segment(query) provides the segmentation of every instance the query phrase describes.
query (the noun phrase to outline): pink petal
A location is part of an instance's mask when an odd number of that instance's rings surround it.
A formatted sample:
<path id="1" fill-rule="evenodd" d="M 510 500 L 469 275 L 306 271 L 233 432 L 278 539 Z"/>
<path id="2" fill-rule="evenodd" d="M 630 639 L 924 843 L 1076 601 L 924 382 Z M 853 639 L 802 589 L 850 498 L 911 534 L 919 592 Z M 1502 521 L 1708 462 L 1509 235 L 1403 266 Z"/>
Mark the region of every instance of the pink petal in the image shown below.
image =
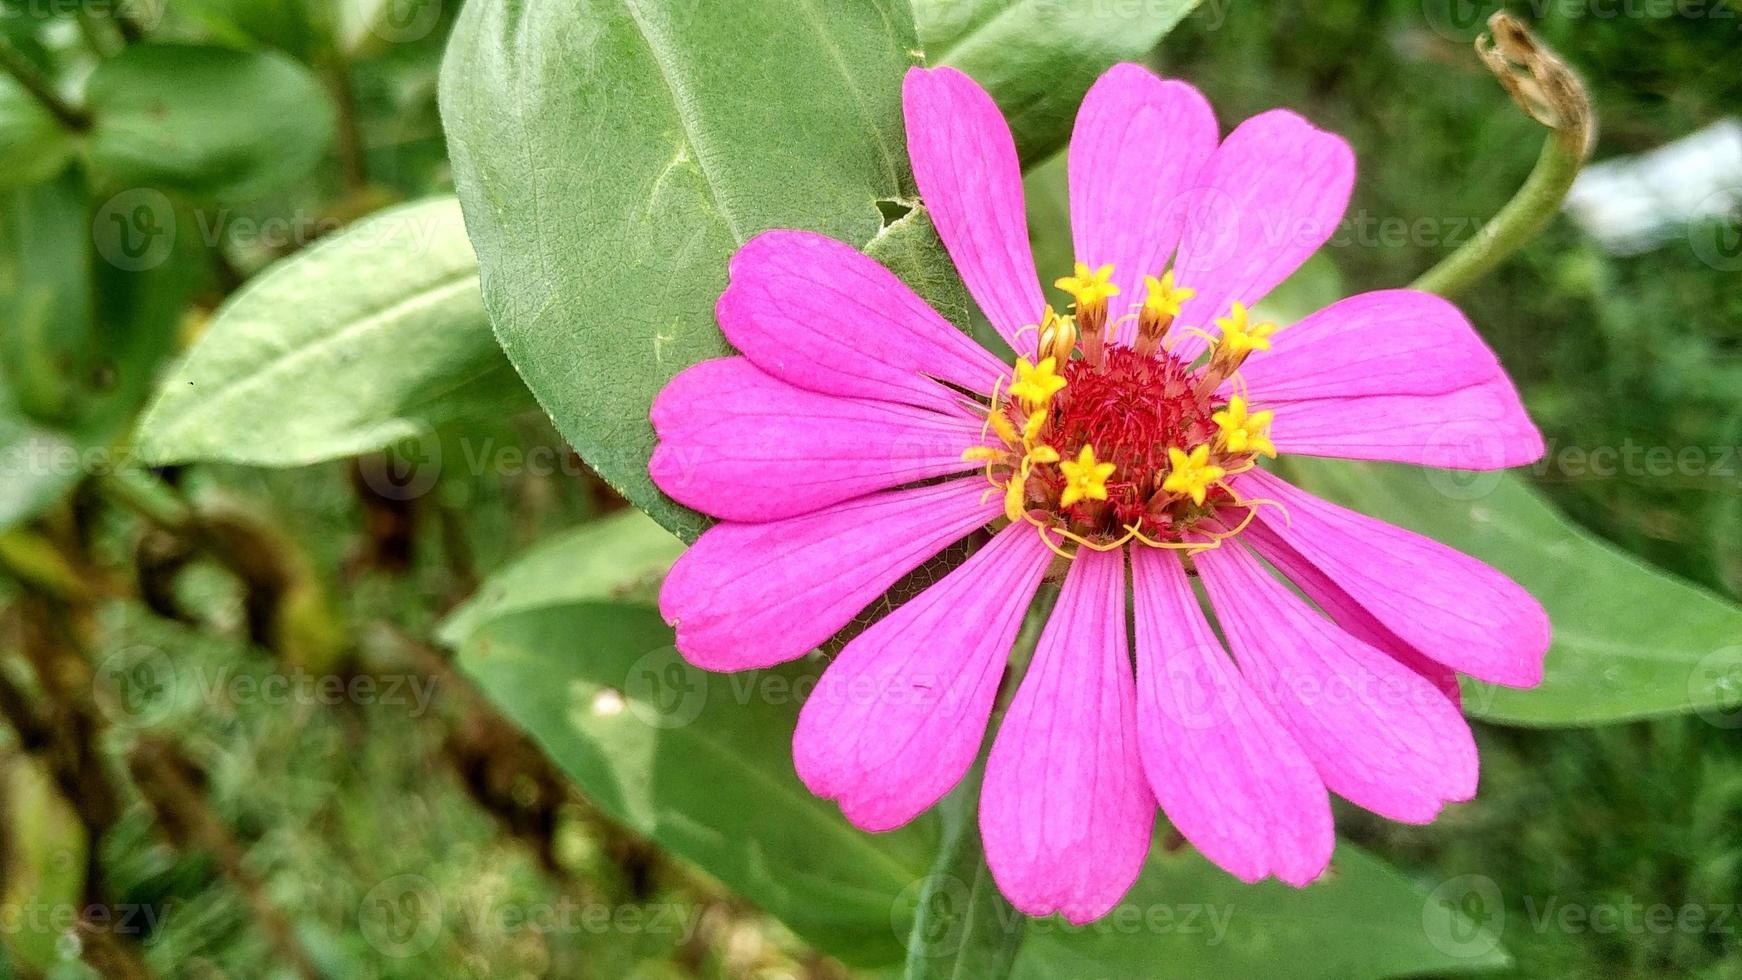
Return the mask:
<path id="1" fill-rule="evenodd" d="M 659 488 L 680 503 L 726 520 L 760 522 L 793 517 L 876 490 L 973 469 L 983 464 L 962 460 L 963 450 L 980 443 L 984 421 L 963 411 L 953 416 L 891 403 L 833 397 L 797 388 L 763 373 L 743 357 L 702 361 L 679 374 L 658 394 L 650 414 L 660 440 L 648 467 Z"/>
<path id="2" fill-rule="evenodd" d="M 942 240 L 967 287 L 989 320 L 1020 354 L 1029 355 L 1036 349 L 1036 331 L 1044 306 L 1029 241 L 1019 160 L 1009 128 L 992 98 L 964 72 L 949 68 L 909 69 L 904 82 L 903 97 L 910 157 L 918 189 Z"/>
<path id="3" fill-rule="evenodd" d="M 968 478 L 917 488 L 869 495 L 794 518 L 763 524 L 721 523 L 708 530 L 674 565 L 659 594 L 661 613 L 676 630 L 676 646 L 691 663 L 708 670 L 733 671 L 766 667 L 802 656 L 842 628 L 907 573 L 1002 512 L 999 494 L 988 501 L 983 480 Z"/>
<path id="4" fill-rule="evenodd" d="M 1271 876 L 1302 887 L 1322 874 L 1335 847 L 1334 828 L 1327 789 L 1299 745 L 1243 679 L 1208 624 L 1177 556 L 1139 547 L 1133 551 L 1140 745 L 1149 782 L 1173 826 L 1209 859 L 1247 883 Z"/>
<path id="5" fill-rule="evenodd" d="M 942 580 L 889 614 L 850 642 L 828 669 L 803 707 L 794 736 L 794 763 L 800 777 L 816 796 L 838 800 L 845 817 L 864 830 L 881 831 L 903 825 L 937 801 L 958 782 L 978 753 L 1006 660 L 1027 609 L 1053 556 L 1027 524 L 1012 524 Z"/>
<path id="6" fill-rule="evenodd" d="M 1238 478 L 1235 487 L 1242 495 L 1280 501 L 1284 511 L 1261 507 L 1258 519 L 1279 538 L 1317 568 L 1394 635 L 1423 654 L 1459 672 L 1502 685 L 1529 687 L 1541 682 L 1544 656 L 1551 640 L 1551 625 L 1541 605 L 1523 588 L 1488 565 L 1423 536 L 1322 500 L 1256 469 Z"/>
<path id="7" fill-rule="evenodd" d="M 1069 149 L 1070 204 L 1076 258 L 1094 268 L 1112 262 L 1120 295 L 1111 300 L 1114 320 L 1143 303 L 1145 275 L 1160 275 L 1178 241 L 1186 213 L 1185 193 L 1215 149 L 1219 130 L 1210 105 L 1194 87 L 1179 81 L 1164 81 L 1137 64 L 1120 64 L 1107 71 L 1087 93 L 1079 111 Z M 1129 321 L 1119 331 L 1126 341 L 1135 334 L 1135 324 Z"/>
<path id="8" fill-rule="evenodd" d="M 1262 522 L 1255 522 L 1242 533 L 1241 538 L 1344 630 L 1356 638 L 1391 656 L 1429 681 L 1456 706 L 1462 705 L 1457 672 L 1420 653 L 1387 629 L 1333 581 L 1286 543 Z"/>
<path id="9" fill-rule="evenodd" d="M 1400 288 L 1347 297 L 1303 319 L 1275 335 L 1273 350 L 1253 352 L 1240 371 L 1253 399 L 1265 403 L 1364 396 L 1441 394 L 1485 382 L 1503 373 L 1498 359 L 1457 307 L 1433 294 Z"/>
<path id="10" fill-rule="evenodd" d="M 988 865 L 1001 891 L 1022 912 L 1039 917 L 1058 912 L 1080 925 L 1105 915 L 1127 891 L 1140 873 L 1153 829 L 1155 805 L 1138 758 L 1134 690 L 1126 636 L 1124 555 L 1083 550 L 1073 562 L 1026 674 L 997 734 L 986 768 L 980 808 L 980 824 Z"/>
<path id="11" fill-rule="evenodd" d="M 1351 149 L 1340 137 L 1317 129 L 1292 111 L 1274 110 L 1249 118 L 1228 135 L 1205 166 L 1191 204 L 1175 265 L 1177 284 L 1198 291 L 1183 307 L 1178 323 L 1215 332 L 1214 319 L 1227 314 L 1235 300 L 1252 306 L 1309 258 L 1332 235 L 1344 213 L 1354 181 L 1355 163 Z M 1172 351 L 1189 361 L 1205 348 L 1202 339 L 1180 333 Z"/>
<path id="12" fill-rule="evenodd" d="M 1541 458 L 1545 449 L 1541 435 L 1525 411 L 1514 386 L 1503 373 L 1484 382 L 1438 395 L 1389 395 L 1266 402 L 1263 406 L 1276 412 L 1269 434 L 1278 452 L 1317 456 L 1401 462 L 1415 465 L 1470 470 L 1490 470 L 1524 465 Z"/>
<path id="13" fill-rule="evenodd" d="M 1468 800 L 1475 794 L 1478 763 L 1472 734 L 1460 713 L 1425 679 L 1348 634 L 1311 609 L 1271 575 L 1238 543 L 1193 557 L 1222 627 L 1252 687 L 1290 730 L 1330 790 L 1382 816 L 1403 822 L 1430 823 L 1446 801 Z"/>
<path id="14" fill-rule="evenodd" d="M 949 323 L 885 267 L 846 244 L 806 231 L 769 231 L 752 239 L 731 259 L 730 284 L 717 305 L 717 317 L 728 340 L 764 372 L 802 388 L 830 395 L 895 401 L 949 411 L 959 396 L 931 377 L 977 392 L 990 392 L 997 379 L 1009 372 L 1007 366 Z"/>

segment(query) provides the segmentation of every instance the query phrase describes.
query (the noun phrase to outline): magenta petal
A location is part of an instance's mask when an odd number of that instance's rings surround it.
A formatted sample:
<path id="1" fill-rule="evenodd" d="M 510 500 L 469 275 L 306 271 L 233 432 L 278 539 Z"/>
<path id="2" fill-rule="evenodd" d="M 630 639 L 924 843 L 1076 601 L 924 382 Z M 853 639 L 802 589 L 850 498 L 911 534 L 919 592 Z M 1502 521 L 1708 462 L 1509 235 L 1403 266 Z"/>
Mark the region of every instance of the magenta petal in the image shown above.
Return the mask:
<path id="1" fill-rule="evenodd" d="M 1176 555 L 1139 547 L 1132 554 L 1138 674 L 1138 719 L 1142 757 L 1151 787 L 1176 829 L 1206 857 L 1247 883 L 1272 875 L 1297 887 L 1315 880 L 1327 866 L 1336 842 L 1327 789 L 1301 748 L 1240 675 L 1209 626 Z"/>
<path id="2" fill-rule="evenodd" d="M 1379 815 L 1402 822 L 1427 823 L 1437 815 L 1444 802 L 1468 800 L 1475 794 L 1478 766 L 1475 744 L 1464 718 L 1427 680 L 1346 633 L 1309 607 L 1269 573 L 1243 546 L 1233 545 L 1197 554 L 1194 559 L 1224 632 L 1253 688 L 1290 730 L 1330 790 Z"/>
<path id="3" fill-rule="evenodd" d="M 1322 500 L 1260 470 L 1239 477 L 1234 486 L 1245 496 L 1279 501 L 1283 510 L 1260 508 L 1259 519 L 1270 531 L 1318 569 L 1392 633 L 1423 654 L 1459 672 L 1502 685 L 1529 687 L 1541 682 L 1544 657 L 1551 640 L 1551 626 L 1543 607 L 1523 588 L 1492 567 L 1429 538 Z"/>
<path id="4" fill-rule="evenodd" d="M 895 401 L 947 410 L 958 397 L 931 377 L 977 392 L 989 392 L 1009 368 L 948 322 L 885 267 L 846 244 L 806 231 L 769 231 L 748 241 L 730 261 L 730 284 L 717 305 L 717 317 L 728 340 L 764 372 L 802 388 L 830 395 Z"/>
<path id="5" fill-rule="evenodd" d="M 797 388 L 764 373 L 742 357 L 702 361 L 679 374 L 657 396 L 650 415 L 660 440 L 648 467 L 658 488 L 682 504 L 726 520 L 760 522 L 793 517 L 876 490 L 974 469 L 983 464 L 962 460 L 963 450 L 980 443 L 984 421 L 965 412 L 949 415 L 892 403 L 833 397 Z"/>
<path id="6" fill-rule="evenodd" d="M 1215 332 L 1214 319 L 1227 314 L 1236 300 L 1251 307 L 1310 257 L 1332 235 L 1344 213 L 1354 181 L 1356 161 L 1344 139 L 1317 129 L 1293 112 L 1274 110 L 1249 118 L 1228 135 L 1204 167 L 1198 186 L 1193 192 L 1186 228 L 1174 263 L 1178 285 L 1195 289 L 1197 294 L 1183 306 L 1178 323 Z M 1181 333 L 1172 350 L 1188 362 L 1205 348 L 1202 339 Z"/>
<path id="7" fill-rule="evenodd" d="M 1389 395 L 1434 395 L 1486 382 L 1503 372 L 1499 361 L 1458 308 L 1441 297 L 1415 290 L 1400 289 L 1365 293 L 1346 298 L 1308 316 L 1276 335 L 1273 350 L 1253 352 L 1240 371 L 1253 400 L 1266 404 L 1310 399 Z"/>
<path id="8" fill-rule="evenodd" d="M 1000 889 L 1016 908 L 1035 917 L 1061 912 L 1067 920 L 1081 925 L 1112 910 L 1140 873 L 1153 829 L 1155 801 L 1145 781 L 1138 755 L 1134 689 L 1126 636 L 1124 555 L 1083 550 L 1073 562 L 1026 674 L 998 732 L 987 763 L 980 807 L 980 824 L 987 863 Z"/>
<path id="9" fill-rule="evenodd" d="M 1503 373 L 1482 383 L 1439 395 L 1398 395 L 1266 402 L 1264 406 L 1276 412 L 1269 434 L 1278 452 L 1315 456 L 1400 462 L 1416 465 L 1478 471 L 1521 466 L 1542 458 L 1545 442 L 1525 411 L 1515 388 Z"/>
<path id="10" fill-rule="evenodd" d="M 1034 328 L 1041 320 L 1044 304 L 1029 242 L 1020 164 L 1009 128 L 993 99 L 967 75 L 953 68 L 910 69 L 905 77 L 903 96 L 910 159 L 921 198 L 961 277 L 989 320 L 1020 354 L 1033 354 L 1037 340 Z"/>
<path id="11" fill-rule="evenodd" d="M 845 817 L 864 830 L 881 831 L 903 825 L 937 801 L 959 781 L 979 751 L 1007 656 L 1052 555 L 1028 524 L 1009 525 L 949 575 L 868 628 L 830 664 L 801 711 L 794 737 L 794 763 L 800 777 L 817 796 L 838 800 Z"/>
<path id="12" fill-rule="evenodd" d="M 676 646 L 691 663 L 708 670 L 733 671 L 766 667 L 802 656 L 842 628 L 904 575 L 1001 512 L 1001 498 L 987 500 L 985 481 L 969 478 L 919 488 L 868 495 L 806 515 L 763 524 L 722 523 L 708 530 L 674 565 L 660 593 L 661 614 L 676 630 Z"/>
<path id="13" fill-rule="evenodd" d="M 1462 703 L 1457 673 L 1411 647 L 1386 628 L 1326 575 L 1287 544 L 1262 522 L 1254 522 L 1240 537 L 1335 622 L 1354 637 L 1391 656 L 1429 681 L 1457 707 Z"/>
<path id="14" fill-rule="evenodd" d="M 1077 116 L 1069 150 L 1070 205 L 1076 259 L 1094 268 L 1111 262 L 1121 294 L 1112 300 L 1113 321 L 1143 304 L 1145 275 L 1160 275 L 1178 241 L 1187 211 L 1186 193 L 1217 146 L 1218 129 L 1211 106 L 1195 88 L 1180 81 L 1164 81 L 1137 64 L 1120 64 L 1105 72 L 1087 94 Z M 1128 341 L 1135 333 L 1135 323 L 1127 322 L 1120 327 L 1119 336 Z"/>

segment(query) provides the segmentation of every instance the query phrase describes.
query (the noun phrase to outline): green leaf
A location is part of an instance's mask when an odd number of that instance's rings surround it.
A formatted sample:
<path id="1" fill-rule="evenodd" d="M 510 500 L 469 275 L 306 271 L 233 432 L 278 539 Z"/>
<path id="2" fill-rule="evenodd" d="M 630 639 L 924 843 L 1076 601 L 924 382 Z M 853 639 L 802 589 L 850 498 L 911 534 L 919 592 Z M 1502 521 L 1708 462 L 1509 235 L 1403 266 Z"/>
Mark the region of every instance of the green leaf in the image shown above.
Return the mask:
<path id="1" fill-rule="evenodd" d="M 1357 510 L 1412 529 L 1486 561 L 1515 579 L 1546 606 L 1555 630 L 1542 686 L 1527 691 L 1465 681 L 1465 707 L 1469 713 L 1492 721 L 1525 725 L 1588 725 L 1693 711 L 1733 727 L 1742 695 L 1742 607 L 1653 568 L 1571 523 L 1522 478 L 1512 473 L 1456 473 L 1392 465 L 1289 458 L 1284 474 L 1305 488 Z"/>
<path id="2" fill-rule="evenodd" d="M 92 349 L 93 295 L 89 216 L 81 182 L 74 173 L 52 182 L 0 192 L 0 325 L 0 364 L 17 409 L 30 418 L 59 424 L 70 420 L 76 409 L 74 394 L 82 379 Z"/>
<path id="3" fill-rule="evenodd" d="M 672 534 L 638 511 L 627 509 L 546 539 L 491 576 L 470 599 L 450 613 L 439 630 L 441 642 L 458 647 L 483 624 L 509 614 L 553 606 L 594 601 L 611 602 L 650 596 L 685 547 Z"/>
<path id="4" fill-rule="evenodd" d="M 13 79 L 0 74 L 0 188 L 36 183 L 50 179 L 62 170 L 72 154 L 73 140 L 64 126 Z"/>
<path id="5" fill-rule="evenodd" d="M 174 13 L 198 25 L 202 33 L 233 47 L 248 48 L 264 45 L 277 48 L 302 61 L 313 62 L 329 53 L 332 22 L 338 12 L 335 5 L 316 0 L 175 0 Z"/>
<path id="6" fill-rule="evenodd" d="M 707 522 L 656 491 L 645 470 L 655 439 L 646 415 L 654 396 L 672 376 L 691 364 L 730 352 L 711 315 L 732 253 L 753 234 L 774 227 L 809 229 L 863 245 L 883 232 L 879 200 L 913 204 L 900 109 L 900 85 L 917 44 L 906 4 L 897 0 L 769 0 L 752 4 L 589 0 L 573 3 L 468 3 L 455 27 L 442 75 L 441 100 L 458 189 L 483 269 L 485 302 L 504 349 L 559 429 L 585 460 L 633 503 L 675 532 L 692 539 Z M 935 249 L 928 265 L 941 268 L 947 260 Z"/>
<path id="7" fill-rule="evenodd" d="M 161 187 L 215 200 L 246 200 L 285 188 L 306 175 L 324 156 L 333 136 L 334 110 L 322 87 L 308 70 L 277 53 L 181 44 L 136 45 L 99 64 L 88 81 L 87 102 L 95 123 L 89 138 L 89 158 L 98 175 L 117 187 Z"/>
<path id="8" fill-rule="evenodd" d="M 426 432 L 432 425 L 500 409 L 525 397 L 490 333 L 479 292 L 477 267 L 454 199 L 442 197 L 389 210 L 268 269 L 220 309 L 186 359 L 164 385 L 139 426 L 139 452 L 156 464 L 202 459 L 272 466 L 296 466 L 372 450 Z"/>
<path id="9" fill-rule="evenodd" d="M 1455 879 L 1430 892 L 1417 886 L 1382 861 L 1347 842 L 1340 842 L 1327 876 L 1302 890 L 1272 880 L 1248 886 L 1208 862 L 1189 847 L 1170 850 L 1162 829 L 1135 887 L 1107 917 L 1081 928 L 1057 918 L 1032 922 L 1013 975 L 1021 980 L 1070 976 L 1118 980 L 1166 976 L 1310 980 L 1360 980 L 1407 975 L 1461 973 L 1504 967 L 1511 962 L 1496 938 L 1464 911 L 1486 918 L 1496 912 L 1468 901 L 1470 894 L 1486 901 L 1487 890 Z"/>
<path id="10" fill-rule="evenodd" d="M 914 0 L 914 11 L 928 64 L 954 66 L 969 74 L 992 94 L 1010 122 L 1021 157 L 1026 163 L 1040 160 L 1066 144 L 1079 103 L 1098 76 L 1117 62 L 1144 59 L 1201 0 L 1113 0 L 1079 4 L 1048 0 Z"/>
<path id="11" fill-rule="evenodd" d="M 82 473 L 74 443 L 65 436 L 20 418 L 4 401 L 4 392 L 0 390 L 0 532 L 36 517 L 54 504 L 77 482 Z"/>
<path id="12" fill-rule="evenodd" d="M 908 939 L 907 980 L 953 980 L 967 976 L 980 980 L 1000 980 L 1009 976 L 1025 935 L 1028 919 L 1008 902 L 999 890 L 986 863 L 976 818 L 983 767 L 978 765 L 938 807 L 942 825 L 941 849 L 931 871 L 915 894 L 914 924 Z"/>
<path id="13" fill-rule="evenodd" d="M 591 600 L 515 613 L 484 623 L 462 647 L 459 664 L 507 715 L 533 737 L 593 803 L 615 819 L 697 866 L 788 925 L 803 940 L 850 963 L 876 965 L 900 961 L 912 906 L 900 899 L 926 875 L 936 843 L 935 822 L 927 817 L 891 833 L 870 835 L 849 826 L 833 804 L 814 798 L 793 773 L 790 744 L 800 698 L 814 681 L 814 664 L 732 675 L 708 674 L 687 666 L 672 645 L 672 633 L 652 607 Z"/>
<path id="14" fill-rule="evenodd" d="M 69 910 L 80 908 L 84 888 L 88 840 L 79 818 L 33 759 L 10 753 L 0 757 L 0 855 L 4 855 L 4 875 L 0 875 L 0 906 L 9 911 L 7 926 L 0 934 L 7 951 L 39 970 L 49 969 L 61 960 L 58 948 Z"/>

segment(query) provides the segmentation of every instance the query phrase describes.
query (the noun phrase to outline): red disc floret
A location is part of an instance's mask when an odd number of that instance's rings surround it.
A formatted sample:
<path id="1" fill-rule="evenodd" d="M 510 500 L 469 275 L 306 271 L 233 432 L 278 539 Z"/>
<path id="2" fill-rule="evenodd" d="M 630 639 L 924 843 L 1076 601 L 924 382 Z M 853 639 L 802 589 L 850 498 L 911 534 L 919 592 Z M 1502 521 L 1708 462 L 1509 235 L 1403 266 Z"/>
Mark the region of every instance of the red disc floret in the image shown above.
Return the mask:
<path id="1" fill-rule="evenodd" d="M 1229 501 L 1226 491 L 1215 487 L 1202 507 L 1172 498 L 1160 489 L 1170 469 L 1168 448 L 1188 449 L 1213 441 L 1218 429 L 1211 415 L 1226 405 L 1217 397 L 1200 401 L 1194 390 L 1199 380 L 1187 366 L 1163 351 L 1151 357 L 1125 348 L 1111 348 L 1099 370 L 1080 358 L 1067 362 L 1062 373 L 1068 383 L 1054 401 L 1051 415 L 1040 441 L 1055 448 L 1064 459 L 1074 459 L 1085 444 L 1093 447 L 1097 461 L 1115 463 L 1116 469 L 1106 484 L 1108 498 L 1104 501 L 1084 500 L 1060 511 L 1057 504 L 1064 482 L 1056 466 L 1036 467 L 1027 487 L 1029 499 L 1056 511 L 1072 531 L 1089 538 L 1120 537 L 1129 526 L 1154 539 L 1176 540 L 1198 517 Z"/>

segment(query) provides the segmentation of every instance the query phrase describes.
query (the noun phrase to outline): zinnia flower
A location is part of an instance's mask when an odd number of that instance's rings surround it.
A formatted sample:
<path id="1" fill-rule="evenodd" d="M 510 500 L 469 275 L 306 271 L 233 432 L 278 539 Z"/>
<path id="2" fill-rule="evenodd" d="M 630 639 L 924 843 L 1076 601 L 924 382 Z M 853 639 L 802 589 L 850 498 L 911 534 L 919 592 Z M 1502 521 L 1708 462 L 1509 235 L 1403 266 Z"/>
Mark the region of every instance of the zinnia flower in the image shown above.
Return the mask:
<path id="1" fill-rule="evenodd" d="M 1062 578 L 1059 596 L 987 757 L 979 816 L 987 861 L 1002 891 L 1020 910 L 1086 922 L 1111 910 L 1141 871 L 1158 803 L 1181 836 L 1238 878 L 1308 884 L 1326 868 L 1334 844 L 1329 792 L 1393 820 L 1423 824 L 1477 789 L 1476 748 L 1457 701 L 1456 672 L 1514 687 L 1538 684 L 1551 629 L 1540 604 L 1496 570 L 1431 540 L 1314 497 L 1255 466 L 1257 458 L 1289 453 L 1472 468 L 1513 467 L 1539 458 L 1543 443 L 1495 356 L 1450 302 L 1408 289 L 1354 295 L 1281 330 L 1252 307 L 1327 240 L 1346 209 L 1355 169 L 1347 143 L 1282 110 L 1253 116 L 1221 141 L 1211 107 L 1193 87 L 1123 64 L 1103 75 L 1080 107 L 1068 160 L 1076 268 L 1058 271 L 1059 308 L 1048 306 L 1031 256 L 1018 160 L 1009 129 L 988 94 L 955 69 L 911 70 L 903 87 L 907 132 L 917 187 L 964 282 L 1013 351 L 984 351 L 878 263 L 830 238 L 792 230 L 762 233 L 737 252 L 716 315 L 740 356 L 699 363 L 674 378 L 655 401 L 652 477 L 675 500 L 721 519 L 675 564 L 660 604 L 690 662 L 716 672 L 767 667 L 805 655 L 879 600 L 900 578 L 963 539 L 990 539 L 945 576 L 864 630 L 831 662 L 799 716 L 793 755 L 801 780 L 868 832 L 900 827 L 947 794 L 976 760 L 1019 628 L 1044 579 Z M 1196 576 L 1221 629 L 1212 626 L 1192 586 Z"/>

